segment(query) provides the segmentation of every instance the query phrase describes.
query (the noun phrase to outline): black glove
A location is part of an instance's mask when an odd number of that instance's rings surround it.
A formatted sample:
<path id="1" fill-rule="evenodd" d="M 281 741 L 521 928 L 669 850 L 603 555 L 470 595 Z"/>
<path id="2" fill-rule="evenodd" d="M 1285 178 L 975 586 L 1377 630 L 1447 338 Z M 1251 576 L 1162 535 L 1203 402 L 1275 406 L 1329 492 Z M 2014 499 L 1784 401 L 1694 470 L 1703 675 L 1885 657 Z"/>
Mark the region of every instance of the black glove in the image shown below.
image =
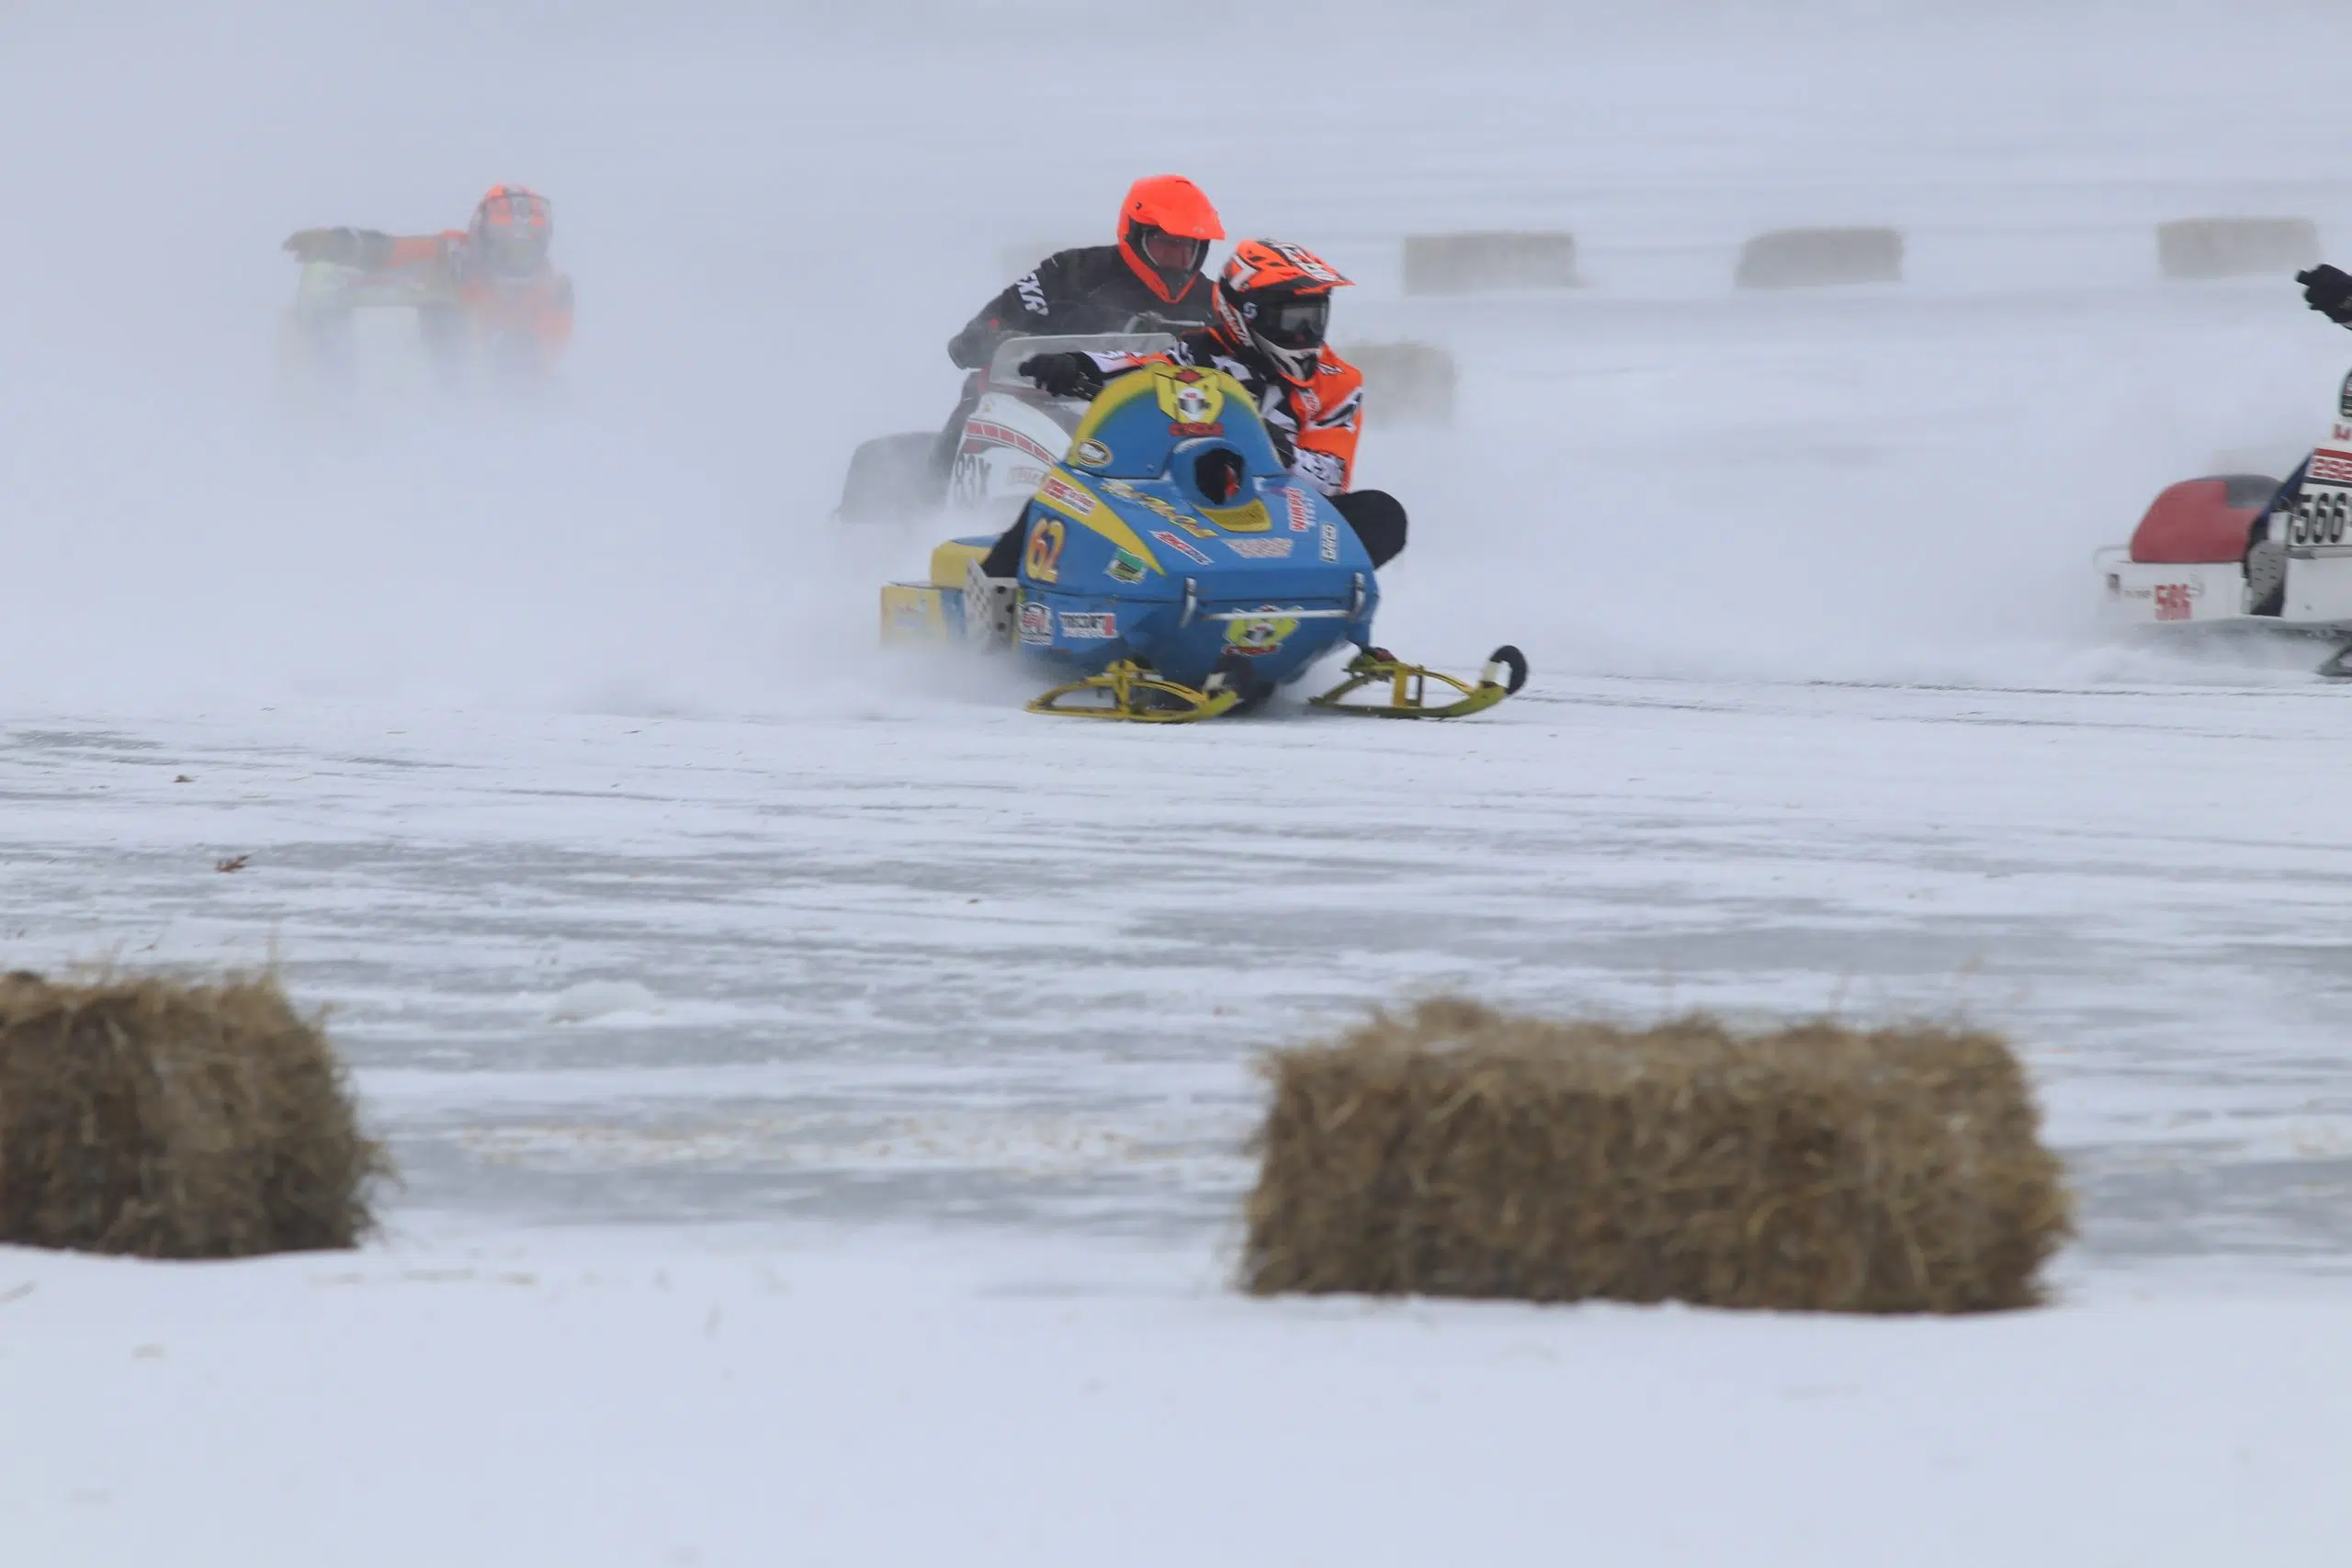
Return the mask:
<path id="1" fill-rule="evenodd" d="M 2308 306 L 2339 323 L 2352 323 L 2352 275 L 2331 265 L 2323 264 L 2296 275 L 2296 281 L 2304 285 L 2304 298 Z"/>
<path id="2" fill-rule="evenodd" d="M 1017 372 L 1054 396 L 1091 398 L 1101 391 L 1105 382 L 1102 370 L 1088 354 L 1071 352 L 1035 355 L 1021 363 Z"/>
<path id="3" fill-rule="evenodd" d="M 305 230 L 296 232 L 285 241 L 282 247 L 304 263 L 320 262 L 348 265 L 357 264 L 360 247 L 358 235 L 348 227 Z"/>

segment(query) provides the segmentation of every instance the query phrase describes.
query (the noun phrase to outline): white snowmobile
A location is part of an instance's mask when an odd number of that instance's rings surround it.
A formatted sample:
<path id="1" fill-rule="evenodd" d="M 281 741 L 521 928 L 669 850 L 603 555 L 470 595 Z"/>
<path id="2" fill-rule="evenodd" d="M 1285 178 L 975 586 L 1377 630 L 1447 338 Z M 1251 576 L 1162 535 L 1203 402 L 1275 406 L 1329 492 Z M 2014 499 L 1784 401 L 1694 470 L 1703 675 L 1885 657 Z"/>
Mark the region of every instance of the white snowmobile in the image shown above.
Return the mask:
<path id="1" fill-rule="evenodd" d="M 954 432 L 916 432 L 870 438 L 854 452 L 835 520 L 846 523 L 896 522 L 930 513 L 944 505 L 1005 522 L 1034 496 L 1046 471 L 1068 457 L 1072 434 L 1091 405 L 1086 398 L 1056 398 L 1019 376 L 1018 366 L 1037 355 L 1082 350 L 1160 355 L 1173 347 L 1173 337 L 1160 331 L 1114 333 L 1013 337 L 1001 344 L 977 379 L 976 394 Z"/>

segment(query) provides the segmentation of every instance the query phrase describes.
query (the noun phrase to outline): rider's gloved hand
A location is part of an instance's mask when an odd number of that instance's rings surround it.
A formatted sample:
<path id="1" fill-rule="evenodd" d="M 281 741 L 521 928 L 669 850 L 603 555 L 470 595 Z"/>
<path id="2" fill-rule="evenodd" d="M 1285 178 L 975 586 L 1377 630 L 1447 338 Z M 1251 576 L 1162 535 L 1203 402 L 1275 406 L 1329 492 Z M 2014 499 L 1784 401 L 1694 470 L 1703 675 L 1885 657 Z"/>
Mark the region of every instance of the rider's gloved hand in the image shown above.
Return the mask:
<path id="1" fill-rule="evenodd" d="M 2296 275 L 2296 281 L 2304 285 L 2304 298 L 2309 307 L 2341 323 L 2352 322 L 2352 275 L 2331 265 L 2324 264 Z"/>
<path id="2" fill-rule="evenodd" d="M 303 230 L 291 235 L 283 243 L 283 248 L 305 263 L 321 262 L 354 265 L 359 259 L 360 242 L 357 233 L 348 227 Z"/>
<path id="3" fill-rule="evenodd" d="M 1018 373 L 1056 397 L 1092 397 L 1102 389 L 1104 376 L 1091 355 L 1081 353 L 1069 352 L 1036 355 L 1019 364 Z"/>

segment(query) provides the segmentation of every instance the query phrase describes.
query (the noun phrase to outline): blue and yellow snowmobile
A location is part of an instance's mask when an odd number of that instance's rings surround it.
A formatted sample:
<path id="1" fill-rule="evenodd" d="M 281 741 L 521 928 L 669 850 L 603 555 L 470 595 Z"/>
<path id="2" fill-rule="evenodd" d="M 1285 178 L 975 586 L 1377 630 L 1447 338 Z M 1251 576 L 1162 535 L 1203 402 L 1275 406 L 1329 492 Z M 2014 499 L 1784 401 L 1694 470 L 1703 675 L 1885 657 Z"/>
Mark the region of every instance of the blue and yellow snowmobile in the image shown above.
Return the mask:
<path id="1" fill-rule="evenodd" d="M 1344 643 L 1357 648 L 1340 685 L 1309 702 L 1335 711 L 1396 717 L 1455 717 L 1485 710 L 1521 688 L 1528 668 L 1517 648 L 1498 648 L 1476 682 L 1398 661 L 1371 639 L 1381 592 L 1369 558 L 1346 521 L 1322 495 L 1284 470 L 1246 390 L 1221 371 L 1155 362 L 1110 381 L 1078 424 L 1064 460 L 1046 470 L 1026 510 L 1015 622 L 1017 653 L 1066 678 L 1028 705 L 1032 713 L 1157 722 L 1192 721 L 1255 706 Z M 964 613 L 978 562 L 997 541 L 985 536 L 954 539 L 933 550 L 929 582 L 893 582 L 881 589 L 884 641 L 985 644 Z"/>

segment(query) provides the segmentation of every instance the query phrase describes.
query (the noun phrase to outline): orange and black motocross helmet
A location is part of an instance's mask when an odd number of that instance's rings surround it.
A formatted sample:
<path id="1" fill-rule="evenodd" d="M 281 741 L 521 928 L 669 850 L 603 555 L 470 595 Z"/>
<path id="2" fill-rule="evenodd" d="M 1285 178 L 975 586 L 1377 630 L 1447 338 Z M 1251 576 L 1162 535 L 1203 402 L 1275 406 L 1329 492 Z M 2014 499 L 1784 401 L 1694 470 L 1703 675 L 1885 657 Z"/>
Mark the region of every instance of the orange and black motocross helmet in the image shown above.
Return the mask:
<path id="1" fill-rule="evenodd" d="M 1235 351 L 1249 351 L 1291 385 L 1306 387 L 1317 372 L 1328 329 L 1331 290 L 1351 282 L 1305 248 L 1275 241 L 1248 240 L 1238 245 L 1224 269 L 1212 300 L 1216 332 Z"/>
<path id="2" fill-rule="evenodd" d="M 545 267 L 552 237 L 551 204 L 544 197 L 524 186 L 493 186 L 479 202 L 467 230 L 469 246 L 493 275 L 524 278 Z"/>
<path id="3" fill-rule="evenodd" d="M 1196 281 L 1210 242 L 1225 237 L 1216 209 L 1192 181 L 1177 175 L 1157 175 L 1137 180 L 1127 192 L 1122 207 L 1118 247 L 1128 265 L 1160 299 L 1172 303 L 1182 299 Z"/>

